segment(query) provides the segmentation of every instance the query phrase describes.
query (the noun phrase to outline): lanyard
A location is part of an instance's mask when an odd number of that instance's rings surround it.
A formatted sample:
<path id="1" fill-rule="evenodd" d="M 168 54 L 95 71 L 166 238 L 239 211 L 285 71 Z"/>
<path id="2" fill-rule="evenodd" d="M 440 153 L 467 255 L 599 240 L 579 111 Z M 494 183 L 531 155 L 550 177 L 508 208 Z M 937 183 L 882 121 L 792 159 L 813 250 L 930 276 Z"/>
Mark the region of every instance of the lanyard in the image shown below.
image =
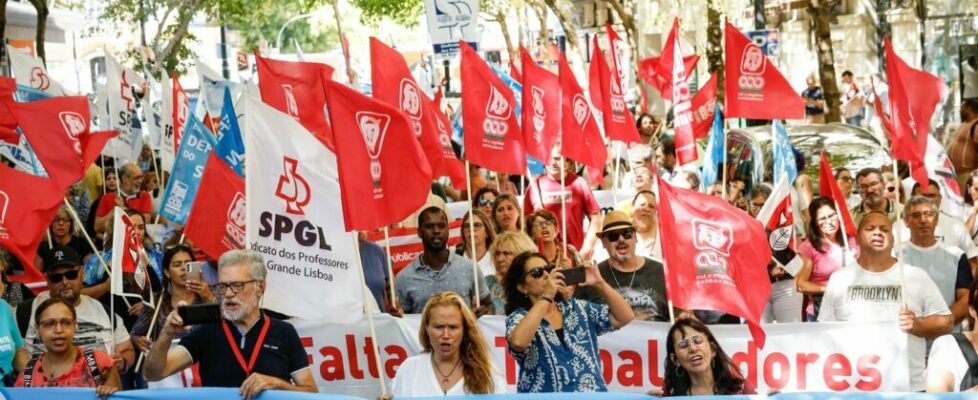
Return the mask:
<path id="1" fill-rule="evenodd" d="M 250 375 L 253 369 L 265 338 L 270 324 L 269 317 L 264 315 L 264 325 L 261 330 L 254 347 L 249 361 L 247 365 L 245 363 L 244 358 L 240 350 L 236 344 L 233 338 L 227 323 L 222 323 L 222 327 L 226 338 L 239 364 L 246 374 L 246 376 Z"/>

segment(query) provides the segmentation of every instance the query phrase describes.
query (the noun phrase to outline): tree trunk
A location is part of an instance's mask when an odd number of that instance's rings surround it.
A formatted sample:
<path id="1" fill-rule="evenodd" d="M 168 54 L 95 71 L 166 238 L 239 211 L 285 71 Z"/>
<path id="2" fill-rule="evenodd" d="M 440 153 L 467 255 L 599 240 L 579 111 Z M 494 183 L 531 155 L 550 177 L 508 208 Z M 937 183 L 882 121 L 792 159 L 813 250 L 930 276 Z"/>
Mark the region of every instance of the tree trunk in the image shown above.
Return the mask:
<path id="1" fill-rule="evenodd" d="M 540 27 L 539 36 L 540 45 L 543 47 L 542 59 L 545 63 L 549 63 L 549 32 L 547 28 L 547 6 L 539 0 L 529 0 L 530 6 L 536 15 L 538 19 Z"/>
<path id="2" fill-rule="evenodd" d="M 814 38 L 819 66 L 819 77 L 825 102 L 826 122 L 841 122 L 840 107 L 840 94 L 836 79 L 833 48 L 830 32 L 830 21 L 831 15 L 829 5 L 827 1 L 810 0 L 807 7 L 812 20 L 812 34 Z"/>
<path id="3" fill-rule="evenodd" d="M 175 32 L 166 43 L 166 45 L 157 52 L 155 62 L 150 73 L 156 76 L 168 66 L 175 68 L 175 60 L 171 59 L 178 50 L 182 42 L 186 37 L 189 31 L 189 25 L 194 15 L 200 7 L 202 2 L 201 0 L 194 0 L 183 4 L 178 11 L 178 16 L 176 21 L 177 27 Z M 165 26 L 160 26 L 154 40 L 154 49 L 158 48 L 162 36 L 165 32 Z M 173 71 L 168 71 L 167 75 Z"/>
<path id="4" fill-rule="evenodd" d="M 0 37 L 6 38 L 5 32 L 6 22 L 6 16 L 5 18 L 6 12 L 7 0 L 0 0 Z M 6 54 L 6 47 L 2 51 Z M 9 58 L 9 54 L 7 57 Z"/>
<path id="5" fill-rule="evenodd" d="M 31 0 L 32 5 L 35 7 L 37 16 L 36 29 L 35 44 L 37 55 L 42 61 L 46 68 L 45 31 L 46 33 L 46 22 L 49 12 L 47 0 Z"/>
<path id="6" fill-rule="evenodd" d="M 583 62 L 584 58 L 579 45 L 576 27 L 573 18 L 573 6 L 569 0 L 544 0 L 557 17 L 559 23 L 564 31 L 567 42 L 568 49 L 567 53 L 572 55 L 572 61 L 580 61 L 581 68 L 583 68 Z"/>
<path id="7" fill-rule="evenodd" d="M 518 64 L 520 59 L 519 53 L 511 38 L 507 21 L 507 14 L 504 9 L 500 9 L 497 15 L 495 15 L 496 21 L 500 26 L 508 51 L 511 63 Z"/>
<path id="8" fill-rule="evenodd" d="M 609 6 L 618 16 L 622 23 L 631 52 L 631 62 L 628 68 L 633 69 L 638 65 L 639 56 L 639 33 L 634 17 L 635 11 L 634 7 L 636 3 L 626 4 L 624 0 L 605 0 Z M 634 73 L 635 83 L 635 87 L 642 90 L 642 81 L 638 73 Z"/>
<path id="9" fill-rule="evenodd" d="M 723 35 L 723 22 L 721 19 L 721 14 L 716 3 L 719 0 L 708 0 L 707 12 L 708 24 L 708 31 L 707 56 L 709 68 L 708 71 L 712 73 L 716 73 L 718 89 L 717 94 L 717 100 L 720 104 L 724 104 L 724 79 L 725 65 L 723 59 L 724 46 Z"/>

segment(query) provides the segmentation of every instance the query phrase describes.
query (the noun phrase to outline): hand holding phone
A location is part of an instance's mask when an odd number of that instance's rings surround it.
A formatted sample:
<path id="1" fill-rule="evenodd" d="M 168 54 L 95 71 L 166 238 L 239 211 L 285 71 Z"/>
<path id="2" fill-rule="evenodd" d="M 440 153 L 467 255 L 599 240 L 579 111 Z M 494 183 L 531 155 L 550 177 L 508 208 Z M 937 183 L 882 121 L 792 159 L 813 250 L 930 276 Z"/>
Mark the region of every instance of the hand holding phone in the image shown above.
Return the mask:
<path id="1" fill-rule="evenodd" d="M 221 311 L 220 304 L 213 303 L 211 304 L 201 304 L 181 306 L 177 308 L 178 314 L 183 321 L 183 325 L 196 325 L 213 323 L 217 323 L 221 321 Z"/>
<path id="2" fill-rule="evenodd" d="M 187 262 L 185 266 L 186 270 L 186 281 L 194 281 L 201 282 L 203 281 L 202 270 L 204 262 L 200 261 L 195 261 L 193 262 Z"/>
<path id="3" fill-rule="evenodd" d="M 564 274 L 564 281 L 565 285 L 570 286 L 583 283 L 586 281 L 586 274 L 585 267 L 578 267 L 574 268 L 571 268 L 559 270 Z"/>

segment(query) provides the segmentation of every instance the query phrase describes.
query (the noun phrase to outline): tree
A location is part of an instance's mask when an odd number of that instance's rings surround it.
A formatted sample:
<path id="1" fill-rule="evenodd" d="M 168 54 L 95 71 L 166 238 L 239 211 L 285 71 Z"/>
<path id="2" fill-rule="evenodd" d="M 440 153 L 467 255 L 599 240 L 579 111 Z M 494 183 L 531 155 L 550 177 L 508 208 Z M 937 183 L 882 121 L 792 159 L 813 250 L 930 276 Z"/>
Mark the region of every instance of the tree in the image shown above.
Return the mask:
<path id="1" fill-rule="evenodd" d="M 707 31 L 707 59 L 710 73 L 716 73 L 717 85 L 717 98 L 718 104 L 724 104 L 724 79 L 725 65 L 723 60 L 724 48 L 723 35 L 724 27 L 721 12 L 717 3 L 720 0 L 707 0 L 707 16 L 708 20 Z"/>
<path id="2" fill-rule="evenodd" d="M 362 21 L 369 23 L 375 23 L 384 18 L 388 18 L 406 27 L 415 27 L 419 21 L 418 16 L 424 14 L 424 3 L 420 0 L 400 0 L 396 1 L 384 0 L 352 0 L 351 3 L 362 11 Z"/>
<path id="3" fill-rule="evenodd" d="M 840 122 L 840 95 L 836 80 L 833 47 L 831 39 L 831 1 L 823 0 L 808 0 L 807 7 L 811 20 L 811 31 L 815 42 L 819 67 L 819 75 L 825 103 L 826 122 Z"/>
<path id="4" fill-rule="evenodd" d="M 30 2 L 35 8 L 37 16 L 36 27 L 35 44 L 37 56 L 42 60 L 42 63 L 46 64 L 45 33 L 46 33 L 46 21 L 49 14 L 48 1 L 46 0 L 30 0 Z"/>
<path id="5" fill-rule="evenodd" d="M 483 19 L 487 22 L 494 22 L 498 23 L 505 41 L 511 62 L 518 63 L 519 55 L 517 47 L 513 42 L 511 37 L 507 20 L 507 16 L 513 12 L 522 1 L 518 0 L 481 0 L 481 7 L 484 12 L 490 16 Z"/>

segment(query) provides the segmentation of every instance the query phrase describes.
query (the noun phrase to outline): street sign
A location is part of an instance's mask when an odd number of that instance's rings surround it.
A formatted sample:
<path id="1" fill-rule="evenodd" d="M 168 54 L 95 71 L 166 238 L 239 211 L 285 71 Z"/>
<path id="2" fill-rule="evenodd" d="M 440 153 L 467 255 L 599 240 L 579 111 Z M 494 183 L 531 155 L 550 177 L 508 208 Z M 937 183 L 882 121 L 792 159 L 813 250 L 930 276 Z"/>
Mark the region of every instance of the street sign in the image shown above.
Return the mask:
<path id="1" fill-rule="evenodd" d="M 779 32 L 776 28 L 771 30 L 758 30 L 745 32 L 750 39 L 761 48 L 765 55 L 772 57 L 778 56 L 780 50 L 779 39 Z"/>
<path id="2" fill-rule="evenodd" d="M 425 6 L 429 31 L 435 54 L 441 57 L 451 57 L 458 54 L 458 42 L 463 39 L 471 45 L 477 51 L 480 33 L 478 27 L 479 0 L 425 0 Z"/>

